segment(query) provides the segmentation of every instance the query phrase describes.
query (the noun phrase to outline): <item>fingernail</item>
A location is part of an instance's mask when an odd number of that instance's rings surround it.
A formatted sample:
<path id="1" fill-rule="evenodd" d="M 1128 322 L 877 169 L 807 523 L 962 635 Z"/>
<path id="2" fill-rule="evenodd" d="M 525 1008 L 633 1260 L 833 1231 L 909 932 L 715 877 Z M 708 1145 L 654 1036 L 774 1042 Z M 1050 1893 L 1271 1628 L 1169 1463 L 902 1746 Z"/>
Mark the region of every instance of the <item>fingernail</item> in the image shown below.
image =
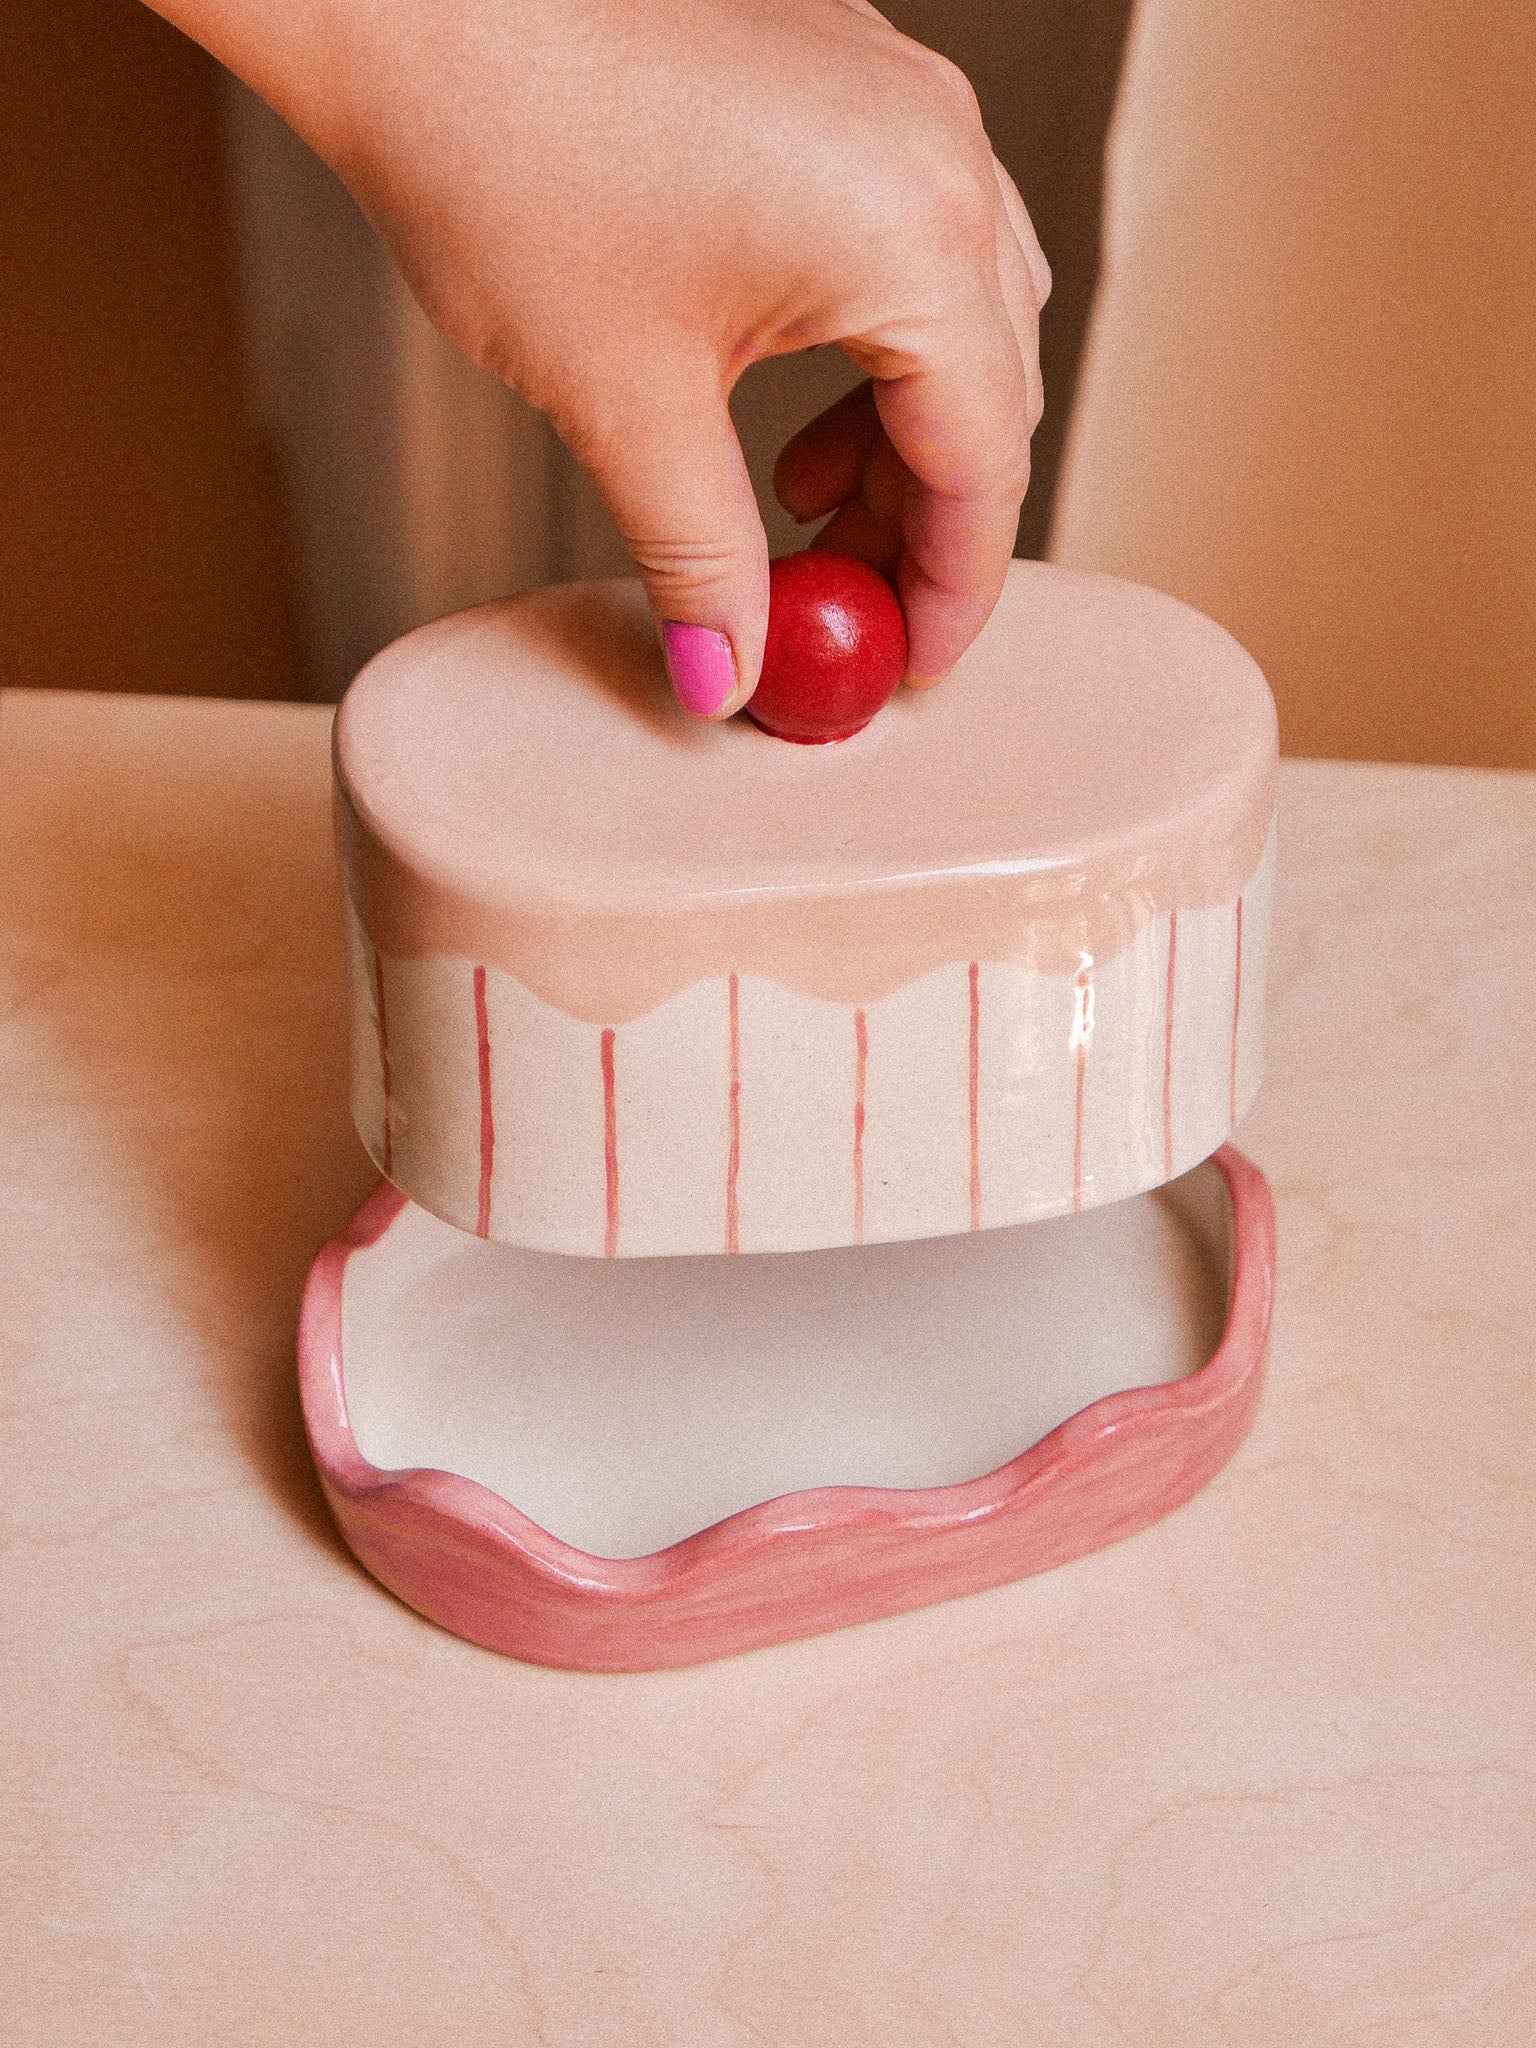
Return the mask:
<path id="1" fill-rule="evenodd" d="M 735 693 L 739 682 L 731 643 L 726 634 L 697 625 L 664 621 L 661 630 L 664 658 L 675 694 L 684 708 L 699 718 L 715 717 Z"/>
<path id="2" fill-rule="evenodd" d="M 942 675 L 923 675 L 909 672 L 904 678 L 905 686 L 912 690 L 922 692 L 932 688 L 945 679 Z"/>

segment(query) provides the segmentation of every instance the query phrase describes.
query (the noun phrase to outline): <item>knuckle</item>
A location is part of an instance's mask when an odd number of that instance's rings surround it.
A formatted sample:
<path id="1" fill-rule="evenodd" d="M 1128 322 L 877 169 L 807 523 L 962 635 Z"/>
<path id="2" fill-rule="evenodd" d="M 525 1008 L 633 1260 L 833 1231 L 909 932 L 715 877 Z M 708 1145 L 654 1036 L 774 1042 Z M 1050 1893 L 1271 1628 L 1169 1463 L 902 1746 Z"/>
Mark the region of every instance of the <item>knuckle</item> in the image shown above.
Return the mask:
<path id="1" fill-rule="evenodd" d="M 964 115 L 968 123 L 978 130 L 983 126 L 979 101 L 970 79 L 960 66 L 938 52 L 923 46 L 918 46 L 922 67 L 929 79 L 947 93 Z"/>
<path id="2" fill-rule="evenodd" d="M 917 233 L 938 253 L 970 263 L 990 258 L 995 248 L 995 200 L 967 170 L 950 157 L 924 167 L 906 199 L 908 231 Z"/>
<path id="3" fill-rule="evenodd" d="M 1022 497 L 1030 476 L 1032 439 L 1043 413 L 1043 386 L 1037 362 L 1011 350 L 1013 357 L 1010 380 L 1012 387 L 1008 402 L 999 410 L 1003 423 L 997 437 L 997 456 L 1001 478 L 1006 488 Z"/>
<path id="4" fill-rule="evenodd" d="M 1045 398 L 1042 380 L 1036 377 L 1029 380 L 1026 414 L 1029 435 L 1031 439 L 1043 419 L 1045 408 Z"/>
<path id="5" fill-rule="evenodd" d="M 1008 448 L 1002 467 L 1003 496 L 1011 500 L 1022 501 L 1027 491 L 1031 473 L 1031 429 L 1026 429 L 1021 421 L 1021 430 Z"/>
<path id="6" fill-rule="evenodd" d="M 1021 415 L 1025 444 L 1032 438 L 1044 414 L 1045 399 L 1044 388 L 1037 355 L 1026 351 L 1021 354 L 1021 377 L 1017 409 Z"/>
<path id="7" fill-rule="evenodd" d="M 881 118 L 869 153 L 881 169 L 874 182 L 878 208 L 890 230 L 941 258 L 982 256 L 993 250 L 1000 199 L 992 169 L 992 155 L 970 80 L 952 61 L 915 42 L 904 42 L 897 74 L 889 80 L 890 91 L 871 96 Z"/>
<path id="8" fill-rule="evenodd" d="M 1032 407 L 1025 403 L 1009 407 L 994 430 L 988 435 L 981 461 L 983 475 L 980 479 L 987 494 L 1002 501 L 1022 500 L 1028 485 L 1031 468 L 1031 438 L 1036 420 L 1031 417 Z"/>
<path id="9" fill-rule="evenodd" d="M 719 542 L 664 539 L 649 533 L 624 531 L 621 537 L 655 598 L 663 601 L 669 594 L 690 595 L 727 588 L 739 581 L 744 565 L 737 549 Z"/>

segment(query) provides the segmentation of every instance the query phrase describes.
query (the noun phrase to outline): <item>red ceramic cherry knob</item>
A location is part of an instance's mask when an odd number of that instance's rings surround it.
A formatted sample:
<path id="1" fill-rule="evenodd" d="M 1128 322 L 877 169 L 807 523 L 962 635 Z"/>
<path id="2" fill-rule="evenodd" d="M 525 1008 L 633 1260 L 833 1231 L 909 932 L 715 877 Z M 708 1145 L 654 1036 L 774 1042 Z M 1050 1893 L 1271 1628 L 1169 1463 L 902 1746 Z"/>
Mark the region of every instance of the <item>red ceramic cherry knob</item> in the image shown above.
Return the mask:
<path id="1" fill-rule="evenodd" d="M 770 608 L 761 682 L 746 708 L 751 719 L 773 735 L 806 745 L 846 739 L 864 727 L 893 695 L 905 671 L 908 642 L 900 603 L 890 583 L 868 564 L 834 553 L 815 549 L 776 560 L 770 565 Z"/>

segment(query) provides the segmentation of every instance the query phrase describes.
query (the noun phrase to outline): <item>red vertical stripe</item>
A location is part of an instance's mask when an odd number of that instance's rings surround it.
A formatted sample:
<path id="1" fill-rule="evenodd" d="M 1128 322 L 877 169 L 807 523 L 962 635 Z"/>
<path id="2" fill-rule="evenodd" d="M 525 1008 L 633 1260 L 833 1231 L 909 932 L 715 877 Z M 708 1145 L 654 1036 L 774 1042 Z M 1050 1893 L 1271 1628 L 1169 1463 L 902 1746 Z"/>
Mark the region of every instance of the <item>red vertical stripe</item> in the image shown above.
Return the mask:
<path id="1" fill-rule="evenodd" d="M 1165 1047 L 1162 1108 L 1165 1179 L 1171 1179 L 1173 1171 L 1173 1091 L 1172 1087 L 1174 1040 L 1178 912 L 1176 908 L 1170 911 L 1165 1006 Z"/>
<path id="2" fill-rule="evenodd" d="M 739 1250 L 739 1218 L 738 1187 L 740 1160 L 740 1064 L 739 977 L 734 971 L 729 977 L 729 1081 L 728 1104 L 729 1141 L 726 1190 L 726 1253 L 735 1255 Z"/>
<path id="3" fill-rule="evenodd" d="M 394 1109 L 392 1087 L 392 1077 L 382 956 L 376 947 L 374 953 L 374 976 L 377 1028 L 382 1080 L 383 1120 L 382 1170 L 386 1178 L 392 1176 Z"/>
<path id="4" fill-rule="evenodd" d="M 1229 1126 L 1235 1127 L 1237 1120 L 1237 1093 L 1238 1037 L 1242 990 L 1243 924 L 1243 897 L 1239 895 L 1236 906 L 1235 972 L 1231 1041 L 1229 1085 Z"/>
<path id="5" fill-rule="evenodd" d="M 600 1052 L 604 1097 L 605 1206 L 606 1210 L 604 1256 L 610 1258 L 617 1254 L 619 1223 L 619 1193 L 614 1054 L 615 1031 L 610 1027 L 602 1030 Z"/>
<path id="6" fill-rule="evenodd" d="M 1079 1027 L 1076 1054 L 1073 1159 L 1073 1212 L 1082 1210 L 1084 1196 L 1083 1155 L 1085 1089 L 1087 1054 L 1087 1032 L 1081 1027 L 1086 1015 L 1085 993 L 1089 980 L 1088 969 L 1079 969 L 1076 984 L 1079 995 Z"/>
<path id="7" fill-rule="evenodd" d="M 853 1130 L 853 1171 L 854 1191 L 853 1236 L 856 1245 L 864 1242 L 864 1164 L 865 1104 L 868 1049 L 866 1012 L 862 1007 L 855 1010 L 855 1096 Z"/>
<path id="8" fill-rule="evenodd" d="M 981 1221 L 981 1189 L 979 1139 L 979 963 L 973 960 L 969 965 L 969 1121 L 970 1227 L 972 1231 L 979 1230 Z"/>
<path id="9" fill-rule="evenodd" d="M 491 1062 L 486 993 L 486 971 L 484 966 L 475 966 L 473 978 L 477 1041 L 480 1118 L 480 1157 L 477 1234 L 481 1239 L 489 1236 L 491 1190 L 495 1143 L 491 1090 Z"/>

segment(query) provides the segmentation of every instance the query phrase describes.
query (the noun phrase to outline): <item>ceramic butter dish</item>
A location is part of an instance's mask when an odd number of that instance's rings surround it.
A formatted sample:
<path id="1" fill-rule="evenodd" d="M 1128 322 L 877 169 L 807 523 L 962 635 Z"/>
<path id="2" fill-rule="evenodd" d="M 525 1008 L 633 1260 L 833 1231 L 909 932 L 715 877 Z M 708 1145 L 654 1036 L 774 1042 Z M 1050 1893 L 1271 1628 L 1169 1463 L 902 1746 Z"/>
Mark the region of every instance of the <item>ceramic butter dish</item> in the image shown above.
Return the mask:
<path id="1" fill-rule="evenodd" d="M 1118 1199 L 1169 1180 L 1216 1150 L 1258 1087 L 1276 747 L 1273 702 L 1255 665 L 1218 627 L 1170 599 L 1114 580 L 1017 562 L 993 620 L 943 689 L 902 694 L 856 738 L 824 748 L 787 747 L 742 719 L 711 727 L 686 720 L 671 703 L 638 584 L 568 585 L 417 631 L 376 658 L 346 696 L 335 727 L 338 818 L 353 960 L 355 1121 L 377 1164 L 411 1199 L 462 1230 L 530 1248 L 617 1256 L 795 1250 L 922 1237 L 1034 1220 Z"/>
<path id="2" fill-rule="evenodd" d="M 1263 1176 L 1225 1141 L 1259 1084 L 1276 754 L 1274 707 L 1254 664 L 1216 627 L 1167 598 L 1105 578 L 1018 563 L 988 629 L 942 688 L 899 696 L 855 738 L 822 748 L 787 745 L 745 721 L 699 726 L 672 704 L 637 584 L 571 585 L 440 622 L 385 650 L 355 683 L 336 719 L 337 820 L 352 963 L 354 1116 L 387 1182 L 311 1270 L 298 1343 L 303 1413 L 338 1525 L 365 1566 L 413 1607 L 482 1645 L 551 1664 L 619 1671 L 688 1663 L 919 1606 L 1057 1565 L 1151 1522 L 1203 1486 L 1239 1443 L 1257 1402 L 1273 1292 L 1273 1212 Z"/>

